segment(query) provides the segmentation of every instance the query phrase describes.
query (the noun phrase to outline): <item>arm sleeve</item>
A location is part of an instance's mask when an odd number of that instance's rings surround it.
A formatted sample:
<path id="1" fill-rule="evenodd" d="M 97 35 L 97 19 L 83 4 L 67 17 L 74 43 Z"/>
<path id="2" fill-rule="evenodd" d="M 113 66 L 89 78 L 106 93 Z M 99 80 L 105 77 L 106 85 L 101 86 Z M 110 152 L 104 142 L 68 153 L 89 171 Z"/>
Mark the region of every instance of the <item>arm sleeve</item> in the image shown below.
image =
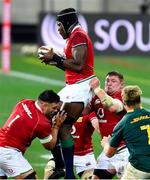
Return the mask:
<path id="1" fill-rule="evenodd" d="M 50 133 L 50 135 L 42 139 L 39 139 L 42 145 L 43 144 L 50 142 L 52 139 L 52 135 Z"/>
<path id="2" fill-rule="evenodd" d="M 94 112 L 90 113 L 89 118 L 89 120 L 91 124 L 94 129 L 95 131 L 96 129 L 96 132 L 100 133 L 99 124 L 98 118 L 95 112 L 93 111 Z"/>
<path id="3" fill-rule="evenodd" d="M 52 140 L 51 129 L 51 125 L 46 118 L 43 118 L 38 125 L 36 130 L 37 136 L 42 144 L 45 143 L 47 143 L 51 141 Z"/>
<path id="4" fill-rule="evenodd" d="M 92 112 L 88 115 L 90 117 L 88 118 L 91 123 L 93 121 L 91 120 L 97 119 L 97 116 L 95 112 L 94 111 Z"/>
<path id="5" fill-rule="evenodd" d="M 118 147 L 120 143 L 123 139 L 123 134 L 124 120 L 122 119 L 114 128 L 112 134 L 112 136 L 110 140 L 110 146 L 114 147 Z"/>
<path id="6" fill-rule="evenodd" d="M 121 112 L 124 108 L 122 101 L 118 99 L 113 99 L 113 103 L 118 105 L 116 106 L 118 107 L 116 111 L 117 112 Z"/>
<path id="7" fill-rule="evenodd" d="M 80 34 L 79 32 L 75 34 L 72 39 L 72 48 L 73 48 L 80 45 L 86 45 L 87 44 L 87 40 L 85 35 L 81 33 Z"/>

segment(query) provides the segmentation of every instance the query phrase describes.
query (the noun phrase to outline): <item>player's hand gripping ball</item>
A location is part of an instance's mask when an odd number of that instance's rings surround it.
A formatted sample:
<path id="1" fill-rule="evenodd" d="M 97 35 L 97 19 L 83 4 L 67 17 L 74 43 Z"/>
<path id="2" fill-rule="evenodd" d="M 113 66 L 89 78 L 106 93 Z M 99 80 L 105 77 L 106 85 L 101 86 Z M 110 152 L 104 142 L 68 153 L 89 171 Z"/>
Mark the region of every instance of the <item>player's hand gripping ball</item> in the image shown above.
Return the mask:
<path id="1" fill-rule="evenodd" d="M 42 63 L 53 65 L 54 65 L 56 64 L 57 63 L 52 60 L 55 53 L 54 54 L 53 48 L 52 48 L 48 46 L 42 46 L 38 49 L 37 54 L 39 59 L 42 60 Z"/>

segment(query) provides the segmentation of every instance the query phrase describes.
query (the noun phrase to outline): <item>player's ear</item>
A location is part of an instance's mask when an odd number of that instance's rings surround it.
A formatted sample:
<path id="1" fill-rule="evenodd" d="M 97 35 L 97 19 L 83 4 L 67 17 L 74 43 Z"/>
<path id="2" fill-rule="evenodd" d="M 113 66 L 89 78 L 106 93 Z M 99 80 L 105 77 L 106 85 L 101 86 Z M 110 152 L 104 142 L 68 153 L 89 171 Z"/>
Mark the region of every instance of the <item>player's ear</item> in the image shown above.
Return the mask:
<path id="1" fill-rule="evenodd" d="M 125 81 L 121 81 L 121 88 L 123 89 L 125 83 L 123 82 Z"/>

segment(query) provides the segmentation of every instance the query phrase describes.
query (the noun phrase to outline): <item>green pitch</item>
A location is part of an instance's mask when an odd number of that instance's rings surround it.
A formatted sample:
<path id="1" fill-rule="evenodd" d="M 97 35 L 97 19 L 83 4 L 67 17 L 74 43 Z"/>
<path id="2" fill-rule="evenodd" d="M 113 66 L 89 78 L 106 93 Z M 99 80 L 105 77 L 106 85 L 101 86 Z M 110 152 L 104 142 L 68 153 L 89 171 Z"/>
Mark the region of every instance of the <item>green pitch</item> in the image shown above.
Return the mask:
<path id="1" fill-rule="evenodd" d="M 63 86 L 64 76 L 64 72 L 54 67 L 47 66 L 40 63 L 36 56 L 23 56 L 19 53 L 12 54 L 11 69 L 11 73 L 5 76 L 0 70 L 0 125 L 2 125 L 10 114 L 12 108 L 20 99 L 25 98 L 31 98 L 36 99 L 38 94 L 45 89 L 52 89 L 58 92 Z M 97 76 L 101 79 L 101 84 L 103 88 L 104 84 L 104 80 L 105 76 L 108 71 L 117 70 L 123 73 L 126 81 L 126 85 L 132 84 L 133 85 L 138 85 L 142 88 L 143 92 L 143 97 L 145 97 L 143 100 L 143 106 L 150 109 L 150 96 L 149 92 L 150 88 L 150 82 L 149 78 L 150 72 L 150 62 L 149 57 L 127 57 L 115 56 L 111 57 L 103 56 L 95 56 L 95 71 Z M 37 173 L 42 180 L 43 174 L 43 170 L 46 163 L 47 163 L 48 157 L 50 153 L 41 146 L 38 140 L 34 140 L 31 146 L 28 150 L 25 155 L 28 160 L 33 166 Z M 95 152 L 96 156 L 100 153 L 101 149 L 100 144 L 100 137 L 95 133 L 93 137 L 94 147 Z M 58 81 L 52 81 L 56 79 Z"/>

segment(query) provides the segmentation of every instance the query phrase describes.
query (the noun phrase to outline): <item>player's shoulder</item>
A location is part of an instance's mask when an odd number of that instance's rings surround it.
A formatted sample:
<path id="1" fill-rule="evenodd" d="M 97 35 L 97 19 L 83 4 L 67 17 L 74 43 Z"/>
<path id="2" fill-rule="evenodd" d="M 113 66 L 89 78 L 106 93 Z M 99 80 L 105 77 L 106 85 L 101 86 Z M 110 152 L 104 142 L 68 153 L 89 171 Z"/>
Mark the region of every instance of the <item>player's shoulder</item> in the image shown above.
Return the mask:
<path id="1" fill-rule="evenodd" d="M 118 99 L 122 101 L 121 91 L 118 92 L 112 95 L 112 98 Z"/>
<path id="2" fill-rule="evenodd" d="M 21 102 L 31 103 L 36 102 L 34 100 L 30 99 L 21 99 L 20 102 L 23 103 Z"/>
<path id="3" fill-rule="evenodd" d="M 74 37 L 79 37 L 77 38 L 83 37 L 87 37 L 87 33 L 80 27 L 77 27 L 71 34 L 72 39 Z"/>
<path id="4" fill-rule="evenodd" d="M 32 110 L 32 111 L 36 109 L 35 106 L 35 101 L 31 99 L 21 99 L 23 100 L 19 101 L 18 105 L 17 103 L 18 108 L 22 107 L 23 109 L 28 110 L 28 109 Z"/>

